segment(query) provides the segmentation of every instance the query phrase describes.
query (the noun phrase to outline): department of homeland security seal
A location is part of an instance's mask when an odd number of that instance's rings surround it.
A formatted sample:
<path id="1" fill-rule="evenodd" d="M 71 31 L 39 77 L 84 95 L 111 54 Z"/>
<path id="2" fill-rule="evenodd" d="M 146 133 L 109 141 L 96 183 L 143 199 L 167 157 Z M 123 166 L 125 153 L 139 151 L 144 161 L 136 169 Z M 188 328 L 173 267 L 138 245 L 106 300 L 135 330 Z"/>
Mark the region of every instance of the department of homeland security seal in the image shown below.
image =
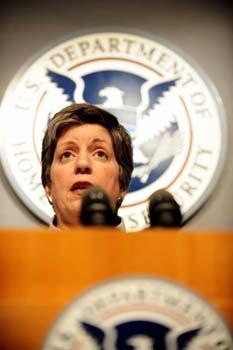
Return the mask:
<path id="1" fill-rule="evenodd" d="M 3 167 L 11 184 L 24 203 L 39 217 L 46 222 L 50 221 L 53 212 L 45 197 L 40 179 L 41 169 L 40 158 L 42 138 L 48 122 L 55 112 L 72 103 L 86 102 L 106 109 L 117 116 L 120 121 L 128 130 L 132 136 L 134 151 L 134 170 L 130 187 L 119 213 L 124 219 L 127 231 L 141 230 L 149 225 L 148 214 L 148 199 L 154 191 L 164 188 L 171 192 L 181 206 L 184 222 L 194 214 L 207 198 L 216 184 L 222 169 L 225 150 L 225 122 L 223 109 L 220 98 L 213 85 L 206 76 L 191 59 L 182 54 L 175 48 L 161 39 L 137 32 L 109 31 L 100 31 L 81 33 L 64 39 L 45 50 L 25 65 L 16 76 L 3 97 L 0 114 L 1 124 L 1 155 Z"/>
<path id="2" fill-rule="evenodd" d="M 86 292 L 71 303 L 57 318 L 44 339 L 42 350 L 152 350 L 233 350 L 233 344 L 229 329 L 213 308 L 200 297 L 182 286 L 163 279 L 144 276 L 137 277 L 133 276 L 107 281 Z"/>

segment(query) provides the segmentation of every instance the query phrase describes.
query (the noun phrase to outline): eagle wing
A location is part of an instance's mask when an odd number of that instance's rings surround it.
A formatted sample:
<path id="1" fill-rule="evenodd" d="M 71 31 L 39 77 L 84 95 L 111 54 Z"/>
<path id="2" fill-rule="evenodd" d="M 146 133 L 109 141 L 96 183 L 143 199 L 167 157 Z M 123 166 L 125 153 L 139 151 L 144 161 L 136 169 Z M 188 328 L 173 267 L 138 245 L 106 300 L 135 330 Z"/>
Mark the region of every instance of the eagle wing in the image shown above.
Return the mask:
<path id="1" fill-rule="evenodd" d="M 104 350 L 103 345 L 104 340 L 105 336 L 105 335 L 104 331 L 100 328 L 96 326 L 86 322 L 81 322 L 81 325 L 86 332 L 93 338 L 100 347 L 100 350 Z"/>
<path id="2" fill-rule="evenodd" d="M 138 110 L 137 123 L 135 133 L 135 138 L 138 144 L 142 144 L 147 140 L 156 138 L 167 129 L 171 127 L 176 120 L 174 114 L 169 106 L 172 93 L 170 93 L 171 88 L 175 86 L 177 79 L 173 79 L 173 80 L 160 83 L 151 87 L 147 87 L 146 89 L 142 89 L 142 101 L 146 101 L 146 106 L 140 106 Z"/>
<path id="3" fill-rule="evenodd" d="M 48 69 L 47 71 L 47 75 L 53 83 L 55 83 L 58 88 L 62 89 L 63 93 L 63 94 L 67 95 L 67 101 L 73 103 L 75 102 L 74 93 L 75 95 L 76 85 L 75 81 L 70 78 L 66 76 L 56 72 Z"/>
<path id="4" fill-rule="evenodd" d="M 185 332 L 178 336 L 177 341 L 177 349 L 181 350 L 185 350 L 189 342 L 199 333 L 201 329 L 199 328 L 195 328 L 197 329 L 188 330 L 190 331 Z"/>
<path id="5" fill-rule="evenodd" d="M 136 166 L 132 175 L 139 177 L 142 182 L 146 182 L 151 171 L 162 162 L 169 159 L 181 151 L 182 143 L 182 139 L 177 120 L 175 115 L 180 112 L 176 110 L 177 100 L 177 96 L 171 92 L 171 88 L 174 87 L 177 79 L 175 79 L 170 81 L 161 83 L 148 88 L 142 92 L 148 100 L 146 105 L 137 118 L 136 130 L 133 136 L 134 154 L 134 161 Z"/>

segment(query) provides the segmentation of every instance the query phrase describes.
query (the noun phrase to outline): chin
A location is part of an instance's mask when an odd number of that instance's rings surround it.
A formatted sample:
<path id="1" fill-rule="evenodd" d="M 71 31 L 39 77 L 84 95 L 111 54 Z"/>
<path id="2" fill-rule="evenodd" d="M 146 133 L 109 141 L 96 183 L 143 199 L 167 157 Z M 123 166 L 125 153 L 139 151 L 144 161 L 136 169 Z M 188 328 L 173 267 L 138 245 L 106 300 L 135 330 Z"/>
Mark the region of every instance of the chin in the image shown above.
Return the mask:
<path id="1" fill-rule="evenodd" d="M 79 217 L 81 210 L 81 203 L 78 203 L 74 205 L 73 204 L 69 211 L 70 213 L 70 215 L 77 217 L 77 216 Z"/>

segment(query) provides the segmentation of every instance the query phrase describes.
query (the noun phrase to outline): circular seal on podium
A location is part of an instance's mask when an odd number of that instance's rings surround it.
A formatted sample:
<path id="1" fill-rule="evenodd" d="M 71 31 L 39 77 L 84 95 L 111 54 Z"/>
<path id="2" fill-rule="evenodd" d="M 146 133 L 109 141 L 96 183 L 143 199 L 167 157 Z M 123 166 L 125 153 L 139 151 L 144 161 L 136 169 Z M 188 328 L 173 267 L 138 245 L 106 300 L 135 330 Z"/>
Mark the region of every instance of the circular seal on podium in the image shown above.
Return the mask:
<path id="1" fill-rule="evenodd" d="M 112 279 L 95 286 L 77 297 L 70 305 L 66 307 L 56 319 L 46 335 L 41 350 L 50 350 L 54 349 L 65 350 L 151 350 L 157 349 L 162 350 L 233 350 L 232 338 L 228 327 L 223 320 L 208 302 L 191 290 L 183 286 L 164 279 L 147 276 L 132 276 L 128 277 Z"/>

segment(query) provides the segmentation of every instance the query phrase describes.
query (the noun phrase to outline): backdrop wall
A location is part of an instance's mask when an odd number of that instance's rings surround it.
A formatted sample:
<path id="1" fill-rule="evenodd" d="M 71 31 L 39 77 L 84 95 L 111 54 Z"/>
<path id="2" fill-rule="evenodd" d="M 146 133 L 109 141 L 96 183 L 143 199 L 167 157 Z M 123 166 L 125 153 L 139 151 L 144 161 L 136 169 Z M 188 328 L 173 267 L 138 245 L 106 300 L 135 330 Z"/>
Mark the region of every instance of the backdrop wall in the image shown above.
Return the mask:
<path id="1" fill-rule="evenodd" d="M 40 50 L 67 34 L 97 27 L 104 27 L 115 26 L 125 28 L 138 29 L 160 37 L 175 45 L 194 59 L 208 75 L 217 88 L 223 102 L 227 118 L 228 146 L 226 161 L 222 176 L 211 196 L 202 208 L 186 223 L 185 228 L 198 229 L 233 229 L 232 203 L 233 193 L 233 177 L 232 172 L 233 156 L 232 152 L 233 126 L 232 115 L 233 111 L 232 92 L 233 67 L 232 63 L 233 53 L 233 40 L 232 15 L 227 3 L 222 1 L 148 1 L 135 0 L 126 2 L 122 0 L 97 2 L 93 0 L 79 1 L 70 1 L 48 2 L 12 1 L 3 5 L 0 14 L 0 43 L 1 47 L 0 64 L 1 73 L 0 88 L 0 97 L 2 97 L 9 83 L 19 68 L 30 58 Z M 0 221 L 0 226 L 37 227 L 44 225 L 22 203 L 11 188 L 1 167 L 0 172 L 0 196 L 1 200 Z"/>

